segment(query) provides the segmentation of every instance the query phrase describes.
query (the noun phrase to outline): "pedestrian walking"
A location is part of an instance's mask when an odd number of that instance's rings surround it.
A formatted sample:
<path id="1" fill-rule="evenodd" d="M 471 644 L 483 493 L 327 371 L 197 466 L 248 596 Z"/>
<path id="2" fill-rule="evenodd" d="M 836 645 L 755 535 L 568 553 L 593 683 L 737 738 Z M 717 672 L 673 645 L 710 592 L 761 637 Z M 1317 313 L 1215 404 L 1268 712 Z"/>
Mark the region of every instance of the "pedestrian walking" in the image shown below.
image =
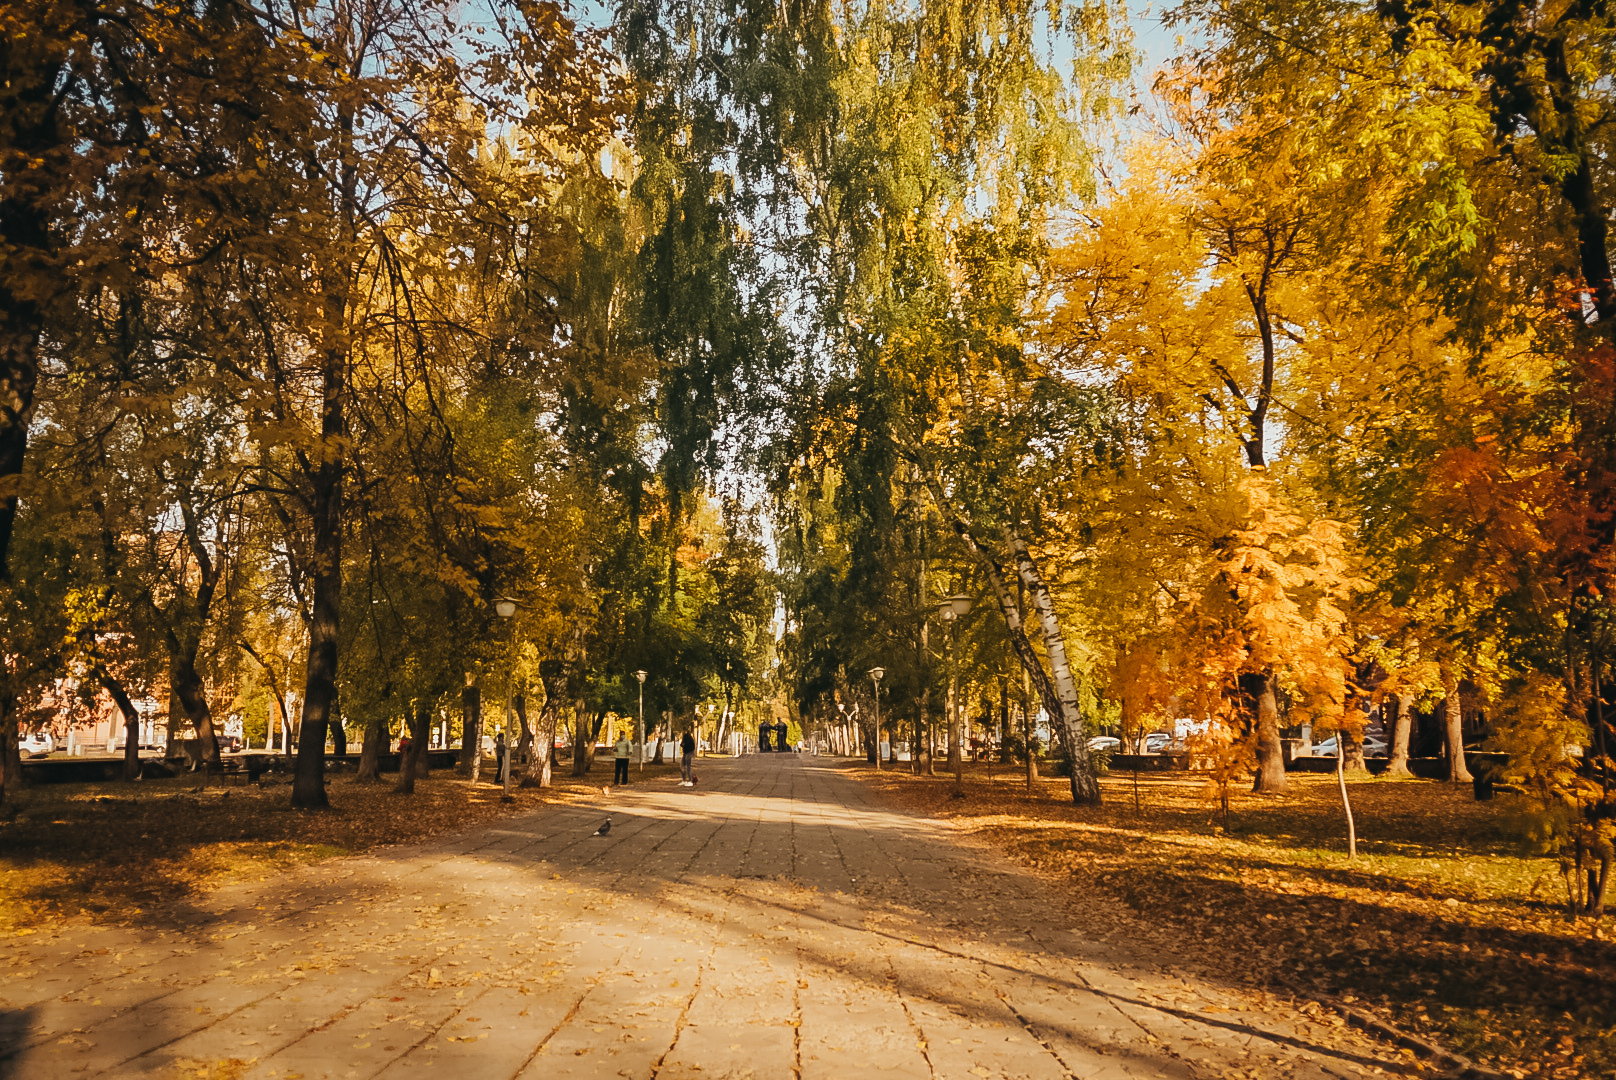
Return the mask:
<path id="1" fill-rule="evenodd" d="M 696 742 L 692 732 L 686 731 L 682 737 L 681 742 L 683 786 L 694 786 L 693 775 L 693 765 L 696 748 Z"/>
<path id="2" fill-rule="evenodd" d="M 504 734 L 502 730 L 496 733 L 494 752 L 496 760 L 496 770 L 495 775 L 497 783 L 503 783 L 506 756 L 508 752 Z"/>
<path id="3" fill-rule="evenodd" d="M 629 758 L 632 751 L 632 744 L 625 731 L 614 744 L 615 765 L 614 778 L 614 785 L 628 784 L 628 770 Z"/>

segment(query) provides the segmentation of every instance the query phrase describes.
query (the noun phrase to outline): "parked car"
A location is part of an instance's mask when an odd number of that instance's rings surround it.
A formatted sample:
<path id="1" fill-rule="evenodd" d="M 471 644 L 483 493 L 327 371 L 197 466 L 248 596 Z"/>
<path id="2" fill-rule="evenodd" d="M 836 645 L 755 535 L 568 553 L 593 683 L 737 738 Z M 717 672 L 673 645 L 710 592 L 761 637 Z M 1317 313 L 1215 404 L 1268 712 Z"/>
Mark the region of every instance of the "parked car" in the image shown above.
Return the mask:
<path id="1" fill-rule="evenodd" d="M 56 748 L 54 737 L 48 731 L 34 731 L 22 737 L 19 749 L 22 754 L 30 756 L 48 756 L 54 752 Z"/>
<path id="2" fill-rule="evenodd" d="M 216 736 L 218 747 L 220 753 L 233 753 L 240 752 L 244 746 L 241 736 L 231 735 Z"/>
<path id="3" fill-rule="evenodd" d="M 1366 736 L 1361 740 L 1365 757 L 1389 757 L 1389 747 L 1383 740 L 1370 736 Z M 1333 736 L 1329 739 L 1313 745 L 1312 756 L 1317 757 L 1335 757 L 1337 753 L 1337 738 Z"/>
<path id="4" fill-rule="evenodd" d="M 1151 754 L 1161 753 L 1168 749 L 1172 742 L 1172 737 L 1169 733 L 1157 732 L 1146 735 L 1143 748 L 1144 753 Z"/>
<path id="5" fill-rule="evenodd" d="M 1117 738 L 1108 736 L 1096 736 L 1088 740 L 1087 747 L 1090 752 L 1115 751 L 1121 747 L 1121 740 Z"/>

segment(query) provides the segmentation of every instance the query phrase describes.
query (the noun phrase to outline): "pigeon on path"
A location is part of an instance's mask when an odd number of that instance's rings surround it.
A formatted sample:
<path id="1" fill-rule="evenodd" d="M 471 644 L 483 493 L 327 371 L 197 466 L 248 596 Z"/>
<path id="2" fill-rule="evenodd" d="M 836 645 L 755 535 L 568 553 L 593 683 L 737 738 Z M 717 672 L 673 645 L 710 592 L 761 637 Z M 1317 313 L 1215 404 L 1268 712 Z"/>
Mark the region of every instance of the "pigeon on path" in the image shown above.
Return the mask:
<path id="1" fill-rule="evenodd" d="M 596 831 L 593 835 L 598 836 L 606 836 L 610 831 L 612 824 L 610 819 L 607 819 Z"/>

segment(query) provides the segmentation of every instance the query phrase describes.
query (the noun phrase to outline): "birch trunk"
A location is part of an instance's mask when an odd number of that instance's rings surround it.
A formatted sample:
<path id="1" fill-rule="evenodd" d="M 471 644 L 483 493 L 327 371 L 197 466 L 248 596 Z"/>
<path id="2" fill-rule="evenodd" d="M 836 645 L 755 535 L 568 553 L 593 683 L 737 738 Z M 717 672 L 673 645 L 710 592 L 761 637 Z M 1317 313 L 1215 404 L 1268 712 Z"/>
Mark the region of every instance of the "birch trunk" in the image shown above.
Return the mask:
<path id="1" fill-rule="evenodd" d="M 1008 590 L 1003 570 L 997 560 L 978 543 L 967 524 L 953 512 L 932 477 L 927 479 L 937 506 L 968 551 L 984 569 L 1007 627 L 1007 635 L 1021 665 L 1038 692 L 1041 703 L 1057 731 L 1064 733 L 1066 722 L 1063 706 L 1054 684 L 1040 662 L 1024 630 L 1018 605 Z M 1074 753 L 1071 786 L 1073 802 L 1079 804 L 1096 804 L 1101 800 L 1097 780 L 1088 769 L 1088 759 L 1085 751 L 1080 760 Z"/>
<path id="2" fill-rule="evenodd" d="M 1006 532 L 1016 559 L 1020 578 L 1030 594 L 1042 628 L 1046 654 L 1050 662 L 1059 709 L 1050 715 L 1060 723 L 1071 762 L 1073 800 L 1077 803 L 1099 803 L 1100 794 L 1089 753 L 1076 682 L 1071 670 L 1064 645 L 1064 640 L 1050 593 L 1023 539 L 1013 529 Z"/>

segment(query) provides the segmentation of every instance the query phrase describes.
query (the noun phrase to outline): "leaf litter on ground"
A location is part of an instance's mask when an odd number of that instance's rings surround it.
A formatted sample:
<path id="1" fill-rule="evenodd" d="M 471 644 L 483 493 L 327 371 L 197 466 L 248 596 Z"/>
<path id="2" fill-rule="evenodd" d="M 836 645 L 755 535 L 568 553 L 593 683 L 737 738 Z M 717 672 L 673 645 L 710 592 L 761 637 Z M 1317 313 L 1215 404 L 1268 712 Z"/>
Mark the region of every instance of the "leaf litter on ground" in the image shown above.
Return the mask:
<path id="1" fill-rule="evenodd" d="M 599 800 L 603 791 L 596 777 L 556 776 L 550 789 L 513 788 L 510 804 L 485 772 L 477 785 L 444 771 L 417 782 L 414 796 L 395 794 L 396 774 L 366 785 L 338 775 L 328 778 L 329 811 L 301 811 L 290 807 L 289 784 L 275 777 L 254 785 L 201 783 L 193 776 L 128 783 L 38 785 L 21 792 L 0 821 L 0 933 L 28 933 L 47 921 L 83 918 L 102 922 L 161 921 L 162 909 L 229 883 L 271 879 L 299 865 L 391 845 L 421 842 L 551 803 Z M 649 766 L 646 775 L 650 782 L 679 776 L 676 766 Z"/>
<path id="2" fill-rule="evenodd" d="M 1476 803 L 1469 785 L 1362 777 L 1348 783 L 1359 826 L 1359 858 L 1347 858 L 1343 817 L 1334 776 L 1291 774 L 1291 793 L 1275 796 L 1240 793 L 1233 798 L 1228 830 L 1206 778 L 1184 773 L 1140 775 L 1136 811 L 1134 775 L 1111 773 L 1102 777 L 1103 806 L 1073 807 L 1063 778 L 1042 778 L 1029 797 L 1021 769 L 972 765 L 963 798 L 952 797 L 953 778 L 889 770 L 865 778 L 899 806 L 956 824 L 1073 891 L 1072 919 L 1092 935 L 1146 941 L 1256 992 L 1328 995 L 1487 1066 L 1520 1077 L 1616 1076 L 1616 1002 L 1609 993 L 1616 949 L 1590 921 L 1568 922 L 1558 863 L 1525 851 L 1510 829 L 1511 798 Z"/>

